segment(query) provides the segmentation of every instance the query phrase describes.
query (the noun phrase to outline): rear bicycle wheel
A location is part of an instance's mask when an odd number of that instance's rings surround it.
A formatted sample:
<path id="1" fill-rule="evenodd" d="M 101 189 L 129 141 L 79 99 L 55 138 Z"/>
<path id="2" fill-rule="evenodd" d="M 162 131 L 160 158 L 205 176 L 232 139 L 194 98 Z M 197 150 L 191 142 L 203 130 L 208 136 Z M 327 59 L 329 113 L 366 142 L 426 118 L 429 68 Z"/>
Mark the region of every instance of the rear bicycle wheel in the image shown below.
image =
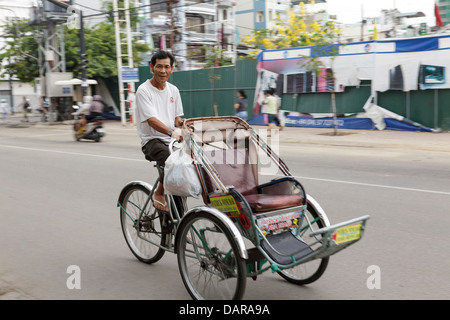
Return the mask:
<path id="1" fill-rule="evenodd" d="M 245 291 L 246 283 L 246 276 L 245 261 L 239 256 L 238 246 L 231 233 L 222 221 L 208 213 L 204 212 L 200 212 L 195 214 L 185 217 L 178 232 L 181 232 L 180 236 L 177 241 L 177 254 L 179 270 L 185 286 L 192 298 L 196 300 L 237 300 L 242 298 Z"/>
<path id="2" fill-rule="evenodd" d="M 165 214 L 155 209 L 152 205 L 151 201 L 148 202 L 146 207 L 144 207 L 152 191 L 141 185 L 132 185 L 126 192 L 121 203 L 120 214 L 121 225 L 124 236 L 128 246 L 136 258 L 142 262 L 150 264 L 158 261 L 163 257 L 165 250 L 157 245 L 164 246 L 171 235 L 162 231 L 162 223 Z"/>
<path id="3" fill-rule="evenodd" d="M 324 257 L 326 258 L 317 259 L 298 265 L 292 268 L 286 269 L 278 272 L 279 275 L 289 282 L 295 284 L 300 285 L 304 285 L 309 284 L 317 280 L 322 276 L 326 269 L 329 261 L 329 257 Z M 305 214 L 308 218 L 312 225 L 317 229 L 325 227 L 324 221 L 320 217 L 314 209 L 308 204 Z M 301 238 L 308 244 L 316 240 L 310 237 L 311 229 L 307 227 L 301 234 Z M 300 228 L 307 226 L 306 220 Z M 323 235 L 319 235 L 320 238 Z"/>

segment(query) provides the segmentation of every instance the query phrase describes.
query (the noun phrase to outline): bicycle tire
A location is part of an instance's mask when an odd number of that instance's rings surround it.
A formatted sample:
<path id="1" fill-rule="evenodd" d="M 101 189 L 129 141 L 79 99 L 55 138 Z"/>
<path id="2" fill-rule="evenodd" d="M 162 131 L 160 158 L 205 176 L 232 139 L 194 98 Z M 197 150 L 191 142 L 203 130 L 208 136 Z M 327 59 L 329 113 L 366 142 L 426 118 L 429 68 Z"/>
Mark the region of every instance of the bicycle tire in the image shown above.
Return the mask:
<path id="1" fill-rule="evenodd" d="M 154 208 L 149 201 L 143 215 L 139 213 L 150 195 L 151 190 L 141 185 L 132 185 L 125 191 L 122 203 L 120 205 L 120 218 L 122 231 L 128 246 L 136 258 L 142 262 L 149 264 L 159 261 L 165 253 L 164 249 L 151 243 L 150 241 L 164 246 L 170 236 L 167 232 L 163 232 L 161 225 L 164 214 Z"/>
<path id="2" fill-rule="evenodd" d="M 326 269 L 329 261 L 329 257 L 313 260 L 296 266 L 292 268 L 286 269 L 278 272 L 279 275 L 289 282 L 298 285 L 304 285 L 309 284 L 317 280 L 322 276 Z M 323 221 L 311 205 L 307 205 L 307 213 L 310 217 L 310 221 L 317 219 L 316 223 L 318 229 L 324 227 L 325 225 Z M 302 239 L 307 239 L 310 237 L 306 234 Z"/>
<path id="3" fill-rule="evenodd" d="M 184 284 L 191 297 L 195 300 L 238 300 L 242 298 L 244 294 L 246 285 L 246 275 L 245 260 L 239 256 L 238 246 L 231 233 L 223 222 L 216 217 L 205 212 L 199 212 L 185 217 L 184 216 L 182 223 L 179 228 L 180 236 L 177 236 L 177 255 L 179 270 Z M 195 253 L 190 252 L 189 250 L 196 251 Z"/>

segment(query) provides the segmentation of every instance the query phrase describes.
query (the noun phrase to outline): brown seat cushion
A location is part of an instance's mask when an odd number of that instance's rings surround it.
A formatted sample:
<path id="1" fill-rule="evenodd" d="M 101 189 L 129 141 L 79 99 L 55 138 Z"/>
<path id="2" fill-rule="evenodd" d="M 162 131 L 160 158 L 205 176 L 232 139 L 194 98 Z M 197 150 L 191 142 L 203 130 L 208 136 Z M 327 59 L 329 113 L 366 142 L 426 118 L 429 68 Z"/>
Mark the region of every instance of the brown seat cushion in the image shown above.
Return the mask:
<path id="1" fill-rule="evenodd" d="M 286 208 L 295 206 L 299 206 L 303 205 L 303 198 L 298 195 L 279 195 L 257 194 L 249 194 L 244 196 L 248 203 L 254 213 L 258 213 L 265 212 L 273 210 Z"/>
<path id="2" fill-rule="evenodd" d="M 280 192 L 287 192 L 283 187 L 276 185 L 272 186 L 273 190 L 268 189 L 271 194 L 258 194 L 257 185 L 257 180 L 254 174 L 253 168 L 248 159 L 248 149 L 231 149 L 223 150 L 219 149 L 212 151 L 206 151 L 205 155 L 210 159 L 219 175 L 222 182 L 225 186 L 232 186 L 244 196 L 253 212 L 254 213 L 264 212 L 296 206 L 303 206 L 303 199 L 300 195 L 278 194 L 273 194 Z M 214 190 L 213 184 L 208 177 L 205 176 L 208 193 Z"/>

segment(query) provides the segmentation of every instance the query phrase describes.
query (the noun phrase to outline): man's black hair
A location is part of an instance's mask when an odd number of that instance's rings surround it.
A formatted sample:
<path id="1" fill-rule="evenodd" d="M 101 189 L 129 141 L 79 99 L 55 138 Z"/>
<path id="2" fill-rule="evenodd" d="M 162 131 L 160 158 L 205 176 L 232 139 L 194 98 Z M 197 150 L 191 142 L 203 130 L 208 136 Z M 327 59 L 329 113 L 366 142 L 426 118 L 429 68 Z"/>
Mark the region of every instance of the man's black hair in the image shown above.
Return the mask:
<path id="1" fill-rule="evenodd" d="M 175 59 L 173 55 L 170 52 L 161 50 L 153 54 L 153 55 L 149 63 L 155 66 L 157 58 L 158 59 L 163 59 L 170 58 L 170 65 L 173 66 L 175 61 Z"/>

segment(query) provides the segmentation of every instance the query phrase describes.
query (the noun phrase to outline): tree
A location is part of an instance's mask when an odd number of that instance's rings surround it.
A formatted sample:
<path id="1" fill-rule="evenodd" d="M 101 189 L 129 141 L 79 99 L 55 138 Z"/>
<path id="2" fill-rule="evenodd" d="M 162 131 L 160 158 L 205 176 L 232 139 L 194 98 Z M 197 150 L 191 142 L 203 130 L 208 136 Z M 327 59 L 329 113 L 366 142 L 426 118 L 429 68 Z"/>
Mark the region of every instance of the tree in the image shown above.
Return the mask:
<path id="1" fill-rule="evenodd" d="M 200 56 L 205 57 L 205 64 L 203 68 L 209 68 L 233 65 L 232 58 L 225 57 L 225 50 L 210 46 L 204 45 L 201 48 L 192 52 L 191 56 Z"/>
<path id="2" fill-rule="evenodd" d="M 99 77 L 106 78 L 117 76 L 117 68 L 116 51 L 114 27 L 111 23 L 99 23 L 95 28 L 87 29 L 84 31 L 85 38 L 87 61 L 87 78 L 95 78 Z M 77 74 L 81 73 L 80 56 L 79 52 L 80 48 L 78 30 L 69 30 L 65 28 L 66 50 L 66 66 L 67 70 Z M 134 41 L 133 44 L 133 61 L 138 64 L 143 60 L 140 54 L 149 50 L 148 45 Z"/>
<path id="3" fill-rule="evenodd" d="M 314 14 L 308 12 L 301 1 L 299 11 L 292 9 L 287 10 L 285 19 L 284 20 L 278 12 L 275 22 L 275 26 L 270 29 L 253 30 L 251 36 L 247 36 L 243 38 L 243 42 L 255 48 L 250 55 L 254 57 L 261 51 L 267 49 L 277 49 L 298 47 L 307 46 L 321 46 L 333 43 L 335 38 L 340 31 L 332 20 L 320 23 L 314 19 Z"/>
<path id="4" fill-rule="evenodd" d="M 254 57 L 261 51 L 265 49 L 278 49 L 308 46 L 312 47 L 312 53 L 310 57 L 305 56 L 300 61 L 300 67 L 313 72 L 317 75 L 321 74 L 320 69 L 324 66 L 320 57 L 327 56 L 331 57 L 332 63 L 338 52 L 337 46 L 333 44 L 336 37 L 340 32 L 333 21 L 328 21 L 321 23 L 315 20 L 315 15 L 307 11 L 303 2 L 300 2 L 300 9 L 297 13 L 294 9 L 287 10 L 287 19 L 283 20 L 278 13 L 275 22 L 275 27 L 269 29 L 253 30 L 252 36 L 244 37 L 243 41 L 249 45 L 253 46 L 254 50 L 250 55 Z M 331 92 L 331 105 L 334 121 L 334 134 L 337 135 L 337 114 L 334 88 Z M 309 2 L 314 5 L 314 0 Z"/>
<path id="5" fill-rule="evenodd" d="M 33 83 L 36 77 L 39 77 L 38 44 L 34 36 L 36 28 L 29 25 L 29 21 L 25 19 L 12 21 L 6 24 L 3 29 L 3 36 L 5 39 L 5 46 L 1 48 L 0 61 L 2 61 L 2 66 L 0 76 L 4 77 L 6 74 L 19 79 L 24 82 Z"/>
<path id="6" fill-rule="evenodd" d="M 6 44 L 1 50 L 0 59 L 5 66 L 2 75 L 6 74 L 10 74 L 23 82 L 33 83 L 36 77 L 39 77 L 38 48 L 38 44 L 33 34 L 39 32 L 38 26 L 30 26 L 27 19 L 12 21 L 4 27 L 3 33 L 6 38 Z M 99 77 L 106 78 L 117 76 L 117 68 L 114 26 L 108 22 L 103 22 L 92 28 L 85 28 L 85 37 L 87 60 L 87 78 L 95 78 Z M 77 29 L 71 30 L 64 26 L 64 32 L 66 67 L 67 72 L 73 72 L 75 77 L 81 73 L 80 58 L 80 41 Z M 136 64 L 142 61 L 140 54 L 149 51 L 148 45 L 133 41 L 133 59 Z"/>

